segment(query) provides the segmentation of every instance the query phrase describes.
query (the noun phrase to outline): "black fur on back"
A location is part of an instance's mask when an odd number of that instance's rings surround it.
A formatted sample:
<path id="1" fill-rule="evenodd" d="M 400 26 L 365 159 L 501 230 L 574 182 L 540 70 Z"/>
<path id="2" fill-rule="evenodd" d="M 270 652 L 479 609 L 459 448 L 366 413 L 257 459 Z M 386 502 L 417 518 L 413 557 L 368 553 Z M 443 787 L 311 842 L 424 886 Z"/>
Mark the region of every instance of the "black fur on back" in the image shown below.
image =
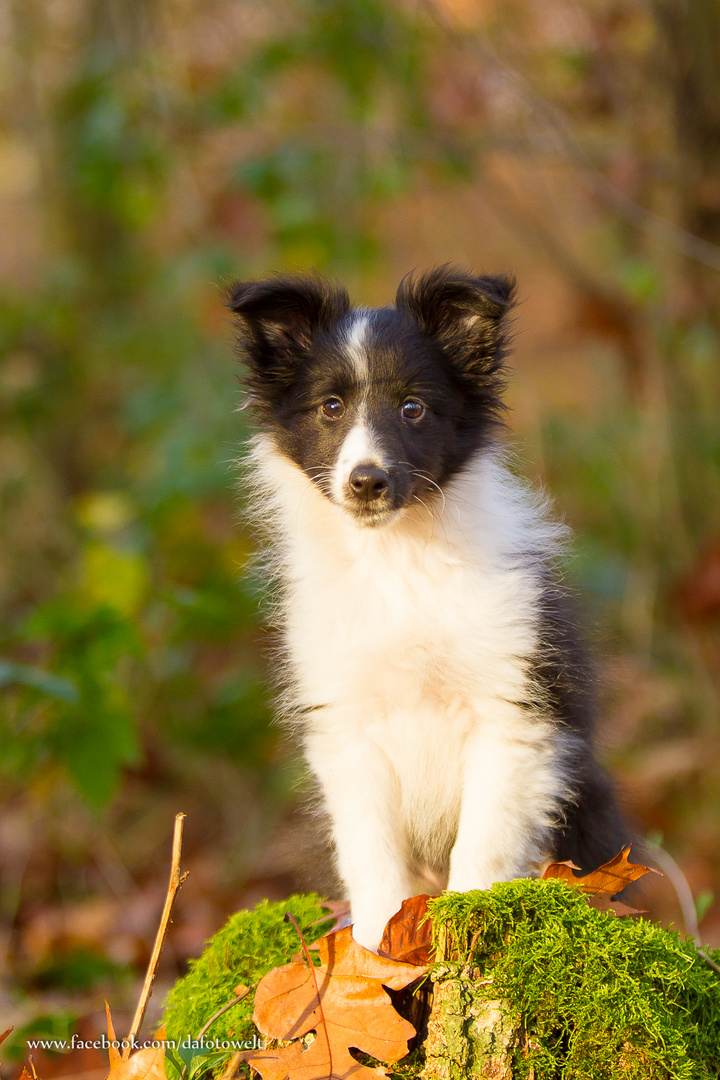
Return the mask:
<path id="1" fill-rule="evenodd" d="M 575 778 L 575 797 L 564 803 L 562 820 L 554 834 L 554 857 L 556 861 L 571 861 L 586 872 L 592 871 L 616 855 L 636 838 L 617 802 L 613 785 L 596 759 L 593 742 L 597 721 L 596 676 L 578 626 L 579 619 L 569 596 L 553 580 L 548 580 L 542 597 L 540 631 L 541 645 L 533 664 L 533 682 L 540 687 L 545 704 L 554 720 L 581 736 L 582 742 L 570 764 Z"/>

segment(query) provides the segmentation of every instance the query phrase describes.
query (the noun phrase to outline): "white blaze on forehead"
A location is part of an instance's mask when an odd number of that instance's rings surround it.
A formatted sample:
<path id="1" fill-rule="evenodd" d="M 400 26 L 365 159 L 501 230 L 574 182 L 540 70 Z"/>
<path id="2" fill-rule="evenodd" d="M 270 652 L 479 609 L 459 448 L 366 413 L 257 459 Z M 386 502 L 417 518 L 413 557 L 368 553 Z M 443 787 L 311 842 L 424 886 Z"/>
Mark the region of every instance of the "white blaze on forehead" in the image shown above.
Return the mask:
<path id="1" fill-rule="evenodd" d="M 345 352 L 351 363 L 356 376 L 361 379 L 365 379 L 368 374 L 367 352 L 365 346 L 365 340 L 369 324 L 369 312 L 359 311 L 354 314 L 353 320 L 348 328 L 345 340 Z"/>
<path id="2" fill-rule="evenodd" d="M 347 486 L 351 472 L 357 465 L 368 464 L 382 465 L 382 456 L 373 432 L 364 417 L 350 430 L 340 447 L 332 474 L 331 489 L 333 498 L 339 502 L 344 501 L 347 493 Z"/>

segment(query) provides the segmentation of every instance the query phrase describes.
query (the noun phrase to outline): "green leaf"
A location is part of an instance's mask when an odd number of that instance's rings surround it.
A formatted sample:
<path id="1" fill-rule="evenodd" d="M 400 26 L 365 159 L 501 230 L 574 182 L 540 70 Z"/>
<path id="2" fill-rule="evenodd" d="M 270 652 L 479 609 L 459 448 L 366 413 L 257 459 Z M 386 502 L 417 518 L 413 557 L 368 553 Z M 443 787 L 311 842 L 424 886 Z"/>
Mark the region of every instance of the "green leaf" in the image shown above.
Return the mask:
<path id="1" fill-rule="evenodd" d="M 50 697 L 72 704 L 76 704 L 79 698 L 78 689 L 75 683 L 69 679 L 38 668 L 27 665 L 5 661 L 0 661 L 0 686 L 17 684 L 36 689 Z"/>
<path id="2" fill-rule="evenodd" d="M 166 1046 L 164 1058 L 167 1080 L 180 1080 L 185 1067 L 185 1063 L 173 1047 Z"/>
<path id="3" fill-rule="evenodd" d="M 67 712 L 58 718 L 52 741 L 59 760 L 63 763 L 79 792 L 94 809 L 101 809 L 108 804 L 117 790 L 123 767 L 137 762 L 140 757 L 140 748 L 132 716 L 127 709 L 109 707 L 99 699 L 94 710 L 87 700 L 84 708 Z"/>
<path id="4" fill-rule="evenodd" d="M 713 890 L 706 889 L 701 892 L 695 900 L 695 907 L 698 923 L 701 922 L 714 903 L 715 897 Z"/>

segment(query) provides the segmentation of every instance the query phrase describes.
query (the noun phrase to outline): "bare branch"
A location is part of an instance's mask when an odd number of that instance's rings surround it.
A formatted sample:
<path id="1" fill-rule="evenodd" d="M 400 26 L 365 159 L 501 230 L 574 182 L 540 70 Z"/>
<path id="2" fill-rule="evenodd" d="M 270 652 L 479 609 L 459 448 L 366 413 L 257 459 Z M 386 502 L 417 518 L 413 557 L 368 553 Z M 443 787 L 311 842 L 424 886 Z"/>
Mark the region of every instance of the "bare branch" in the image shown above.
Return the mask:
<path id="1" fill-rule="evenodd" d="M 700 943 L 699 929 L 693 896 L 684 873 L 670 854 L 657 844 L 648 842 L 647 845 L 655 861 L 672 884 L 681 908 L 684 922 L 687 933 L 692 936 L 696 943 Z"/>
<path id="2" fill-rule="evenodd" d="M 218 1010 L 206 1023 L 195 1038 L 195 1042 L 201 1042 L 204 1036 L 215 1021 L 231 1008 L 243 1000 L 250 992 L 256 984 L 244 988 L 243 992 L 237 995 Z"/>
<path id="3" fill-rule="evenodd" d="M 185 814 L 180 813 L 175 816 L 170 877 L 164 907 L 142 989 L 126 1044 L 123 1050 L 123 1061 L 127 1059 L 142 1024 L 156 974 L 160 956 L 176 895 L 187 877 L 187 873 L 180 873 L 183 825 Z"/>

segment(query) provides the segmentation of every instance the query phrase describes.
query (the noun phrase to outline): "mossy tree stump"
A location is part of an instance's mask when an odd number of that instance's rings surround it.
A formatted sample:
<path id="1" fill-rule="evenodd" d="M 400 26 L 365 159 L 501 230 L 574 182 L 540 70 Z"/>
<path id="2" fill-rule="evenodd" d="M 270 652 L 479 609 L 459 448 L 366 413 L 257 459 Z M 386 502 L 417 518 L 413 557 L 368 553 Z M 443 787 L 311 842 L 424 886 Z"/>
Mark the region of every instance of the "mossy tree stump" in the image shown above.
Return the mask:
<path id="1" fill-rule="evenodd" d="M 720 1075 L 720 976 L 698 953 L 694 943 L 645 920 L 620 919 L 590 907 L 581 892 L 558 881 L 520 881 L 500 883 L 486 892 L 444 895 L 428 902 L 435 930 L 436 958 L 429 971 L 433 991 L 430 1005 L 427 982 L 407 1013 L 420 1033 L 415 1051 L 391 1069 L 401 1080 L 590 1080 L 707 1080 Z M 308 941 L 322 933 L 322 907 L 318 897 L 296 897 L 234 916 L 171 993 L 165 1015 L 168 1038 L 177 1039 L 195 1031 L 226 1002 L 239 982 L 249 986 L 270 968 L 288 961 L 298 945 L 293 929 L 283 921 L 284 911 L 291 908 Z M 250 996 L 215 1023 L 215 1036 L 253 1038 Z M 401 1012 L 409 1003 L 397 1000 Z M 710 953 L 716 963 L 720 952 Z"/>
<path id="2" fill-rule="evenodd" d="M 590 907 L 580 891 L 557 881 L 519 881 L 500 883 L 487 892 L 447 894 L 428 902 L 434 925 L 436 963 L 430 967 L 434 991 L 428 1015 L 421 1080 L 459 1080 L 463 1077 L 509 1080 L 582 1080 L 601 1076 L 606 1080 L 701 1080 L 720 1075 L 720 978 L 699 954 L 693 942 L 644 920 L 621 919 Z"/>

